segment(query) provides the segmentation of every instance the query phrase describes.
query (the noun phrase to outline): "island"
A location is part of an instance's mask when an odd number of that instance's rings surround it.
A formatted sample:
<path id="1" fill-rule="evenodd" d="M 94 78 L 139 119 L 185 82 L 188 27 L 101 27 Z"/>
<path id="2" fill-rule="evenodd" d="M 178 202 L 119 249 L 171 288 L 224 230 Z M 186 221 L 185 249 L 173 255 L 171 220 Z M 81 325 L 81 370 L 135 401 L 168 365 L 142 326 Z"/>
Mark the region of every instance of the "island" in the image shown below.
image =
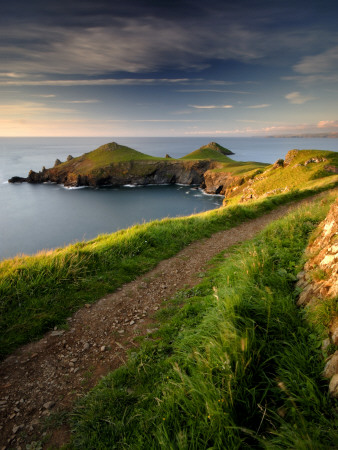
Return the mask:
<path id="1" fill-rule="evenodd" d="M 8 180 L 11 183 L 27 182 L 32 183 L 57 183 L 69 187 L 75 187 L 86 186 L 90 187 L 136 185 L 158 185 L 171 184 L 196 185 L 202 189 L 208 194 L 215 194 L 224 195 L 226 200 L 233 198 L 241 202 L 266 196 L 288 192 L 290 190 L 308 187 L 312 180 L 318 180 L 338 173 L 338 165 L 337 152 L 314 150 L 292 150 L 288 152 L 284 159 L 277 160 L 273 165 L 260 162 L 247 162 L 235 161 L 228 156 L 234 153 L 215 142 L 211 142 L 190 153 L 179 159 L 172 158 L 167 154 L 164 158 L 151 156 L 115 142 L 111 142 L 78 157 L 68 156 L 66 161 L 62 162 L 57 158 L 53 167 L 48 169 L 44 167 L 38 172 L 31 170 L 26 178 L 15 176 Z"/>

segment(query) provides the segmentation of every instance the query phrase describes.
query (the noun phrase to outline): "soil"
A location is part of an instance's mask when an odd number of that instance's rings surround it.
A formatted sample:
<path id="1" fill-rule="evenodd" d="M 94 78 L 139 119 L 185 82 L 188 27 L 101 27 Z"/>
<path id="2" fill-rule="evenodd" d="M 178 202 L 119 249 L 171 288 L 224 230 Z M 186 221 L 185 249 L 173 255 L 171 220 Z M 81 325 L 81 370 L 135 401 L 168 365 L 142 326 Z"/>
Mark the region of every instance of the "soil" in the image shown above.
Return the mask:
<path id="1" fill-rule="evenodd" d="M 161 262 L 152 271 L 99 300 L 95 304 L 87 305 L 68 319 L 69 330 L 55 329 L 46 334 L 42 339 L 24 346 L 19 349 L 0 364 L 0 449 L 26 449 L 27 443 L 45 441 L 44 447 L 58 448 L 70 439 L 70 431 L 67 425 L 55 426 L 65 412 L 70 411 L 75 401 L 93 387 L 106 374 L 124 364 L 127 356 L 127 350 L 136 345 L 135 339 L 141 335 L 151 334 L 156 326 L 156 322 L 152 315 L 160 308 L 165 307 L 165 301 L 174 295 L 178 290 L 198 284 L 200 280 L 199 275 L 206 270 L 206 265 L 213 256 L 237 243 L 250 239 L 272 221 L 278 219 L 300 204 L 310 200 L 304 200 L 291 204 L 282 206 L 263 216 L 243 223 L 229 230 L 218 232 L 209 238 L 193 243 L 173 257 Z M 45 431 L 48 419 L 54 423 L 53 431 Z"/>

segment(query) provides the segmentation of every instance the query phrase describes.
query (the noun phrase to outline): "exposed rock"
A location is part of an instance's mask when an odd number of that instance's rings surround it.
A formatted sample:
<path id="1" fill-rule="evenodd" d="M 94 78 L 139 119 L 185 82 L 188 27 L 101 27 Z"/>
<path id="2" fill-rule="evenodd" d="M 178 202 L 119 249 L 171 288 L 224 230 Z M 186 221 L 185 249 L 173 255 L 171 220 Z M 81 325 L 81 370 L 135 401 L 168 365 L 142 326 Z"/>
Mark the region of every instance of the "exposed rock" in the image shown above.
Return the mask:
<path id="1" fill-rule="evenodd" d="M 285 158 L 284 161 L 284 167 L 288 166 L 297 155 L 298 155 L 299 151 L 300 150 L 294 149 L 292 150 L 291 150 L 287 153 Z"/>
<path id="2" fill-rule="evenodd" d="M 19 183 L 26 182 L 27 180 L 27 178 L 16 176 L 13 177 L 8 180 L 9 183 Z"/>
<path id="3" fill-rule="evenodd" d="M 55 402 L 54 401 L 50 401 L 45 403 L 44 402 L 43 407 L 47 410 L 48 410 L 52 409 L 55 404 Z"/>
<path id="4" fill-rule="evenodd" d="M 68 155 L 67 157 L 67 161 L 69 161 L 73 159 L 73 156 L 72 155 Z"/>
<path id="5" fill-rule="evenodd" d="M 308 304 L 312 298 L 332 298 L 338 295 L 338 243 L 337 239 L 338 233 L 338 198 L 332 206 L 328 215 L 318 228 L 320 232 L 318 236 L 312 244 L 307 248 L 307 253 L 315 255 L 305 264 L 304 273 L 299 279 L 298 286 L 304 288 L 300 296 L 298 303 L 304 305 Z"/>
<path id="6" fill-rule="evenodd" d="M 326 161 L 328 161 L 324 158 L 310 158 L 310 159 L 304 162 L 304 166 L 305 166 L 311 163 L 318 163 Z"/>
<path id="7" fill-rule="evenodd" d="M 275 169 L 280 167 L 284 167 L 284 161 L 283 159 L 279 159 L 273 164 L 272 168 Z"/>
<path id="8" fill-rule="evenodd" d="M 167 155 L 166 153 L 165 158 L 169 159 L 173 159 L 172 158 L 168 153 Z"/>
<path id="9" fill-rule="evenodd" d="M 54 165 L 54 167 L 56 167 L 61 164 L 61 161 L 58 159 L 56 159 Z"/>
<path id="10" fill-rule="evenodd" d="M 329 359 L 326 364 L 323 372 L 323 376 L 326 378 L 330 378 L 334 376 L 336 374 L 338 374 L 338 349 Z"/>
<path id="11" fill-rule="evenodd" d="M 211 194 L 225 194 L 227 190 L 228 190 L 232 187 L 238 186 L 243 183 L 243 178 L 238 176 L 234 176 L 230 173 L 224 172 L 215 172 L 212 170 L 207 170 L 204 174 L 204 183 L 203 187 L 206 193 Z"/>
<path id="12" fill-rule="evenodd" d="M 335 374 L 331 379 L 329 385 L 329 391 L 330 395 L 334 398 L 338 398 L 338 374 Z"/>
<path id="13" fill-rule="evenodd" d="M 298 300 L 298 305 L 310 307 L 314 306 L 329 299 L 335 299 L 338 295 L 338 198 L 335 203 L 331 206 L 330 210 L 324 221 L 320 224 L 317 230 L 318 236 L 307 248 L 307 253 L 310 257 L 304 267 L 304 270 L 298 274 L 298 279 L 297 286 L 303 289 Z M 322 375 L 327 378 L 331 378 L 329 389 L 330 394 L 334 397 L 338 397 L 338 349 L 327 361 Z M 331 319 L 328 331 L 328 338 L 323 341 L 322 349 L 325 352 L 329 350 L 331 344 L 338 346 L 338 316 L 334 315 Z"/>

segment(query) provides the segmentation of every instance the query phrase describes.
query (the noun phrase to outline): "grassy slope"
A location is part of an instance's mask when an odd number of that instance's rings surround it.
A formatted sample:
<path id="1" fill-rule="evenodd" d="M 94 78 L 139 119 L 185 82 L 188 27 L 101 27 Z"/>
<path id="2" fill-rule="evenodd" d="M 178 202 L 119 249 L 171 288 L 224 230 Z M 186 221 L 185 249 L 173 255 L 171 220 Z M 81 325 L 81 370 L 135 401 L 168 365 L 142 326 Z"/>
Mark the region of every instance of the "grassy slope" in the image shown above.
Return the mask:
<path id="1" fill-rule="evenodd" d="M 338 175 L 324 169 L 324 166 L 331 165 L 338 167 L 338 152 L 313 150 L 302 150 L 297 152 L 295 157 L 290 164 L 285 167 L 273 168 L 270 166 L 262 173 L 257 174 L 251 187 L 258 195 L 262 195 L 267 192 L 286 187 L 290 190 L 297 189 L 311 189 L 329 183 L 338 181 Z M 325 158 L 326 161 L 315 163 L 310 163 L 305 166 L 304 163 L 312 158 Z M 244 184 L 241 189 L 245 188 Z"/>
<path id="2" fill-rule="evenodd" d="M 334 448 L 338 438 L 335 410 L 338 402 L 327 397 L 327 383 L 320 377 L 324 362 L 319 349 L 320 339 L 311 323 L 304 321 L 302 313 L 295 305 L 294 284 L 301 257 L 309 235 L 328 210 L 328 203 L 322 201 L 271 225 L 254 240 L 239 247 L 225 263 L 220 254 L 218 267 L 211 272 L 199 286 L 181 293 L 158 317 L 162 324 L 159 330 L 144 340 L 140 350 L 131 354 L 127 365 L 110 374 L 90 393 L 80 403 L 73 418 L 74 439 L 70 447 L 110 449 L 118 448 L 171 449 L 272 448 L 323 449 Z"/>
<path id="3" fill-rule="evenodd" d="M 225 162 L 229 162 L 233 161 L 227 156 L 215 150 L 206 148 L 207 149 L 198 149 L 179 159 L 184 160 L 203 160 L 208 159 L 216 161 Z"/>
<path id="4" fill-rule="evenodd" d="M 78 174 L 84 175 L 89 173 L 89 172 L 107 168 L 114 164 L 132 161 L 157 161 L 166 160 L 166 158 L 160 158 L 151 156 L 140 152 L 125 146 L 114 143 L 108 143 L 96 149 L 81 156 L 65 162 L 61 164 L 56 168 L 59 170 L 69 170 Z"/>
<path id="5" fill-rule="evenodd" d="M 312 192 L 295 193 L 277 196 L 247 205 L 224 208 L 184 218 L 166 219 L 132 227 L 109 235 L 102 235 L 88 242 L 82 242 L 49 252 L 41 252 L 35 256 L 18 257 L 0 262 L 0 357 L 5 356 L 20 345 L 41 336 L 46 331 L 57 325 L 61 325 L 68 316 L 86 303 L 92 302 L 121 285 L 148 271 L 160 261 L 173 255 L 191 242 L 208 236 L 217 231 L 230 228 L 247 219 L 259 216 L 281 204 L 310 194 Z"/>

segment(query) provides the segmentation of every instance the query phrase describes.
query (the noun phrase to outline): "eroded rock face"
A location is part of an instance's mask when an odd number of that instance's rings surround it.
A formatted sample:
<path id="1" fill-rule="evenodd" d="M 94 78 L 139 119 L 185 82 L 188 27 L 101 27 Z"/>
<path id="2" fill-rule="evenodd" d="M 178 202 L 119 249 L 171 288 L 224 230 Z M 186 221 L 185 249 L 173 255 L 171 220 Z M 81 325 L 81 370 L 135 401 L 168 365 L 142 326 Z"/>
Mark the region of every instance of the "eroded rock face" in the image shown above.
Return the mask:
<path id="1" fill-rule="evenodd" d="M 326 218 L 319 226 L 319 235 L 315 240 L 308 248 L 308 253 L 313 255 L 308 261 L 304 268 L 304 272 L 299 273 L 299 280 L 298 284 L 303 290 L 298 301 L 298 305 L 306 305 L 312 302 L 317 298 L 333 298 L 338 296 L 338 198 L 331 208 L 329 213 Z"/>
<path id="2" fill-rule="evenodd" d="M 204 178 L 205 192 L 209 194 L 220 194 L 225 195 L 227 190 L 232 187 L 239 186 L 243 178 L 238 176 L 234 176 L 230 173 L 222 172 L 215 172 L 211 170 L 207 170 L 204 174 Z"/>
<path id="3" fill-rule="evenodd" d="M 308 247 L 307 252 L 310 258 L 305 265 L 303 271 L 298 274 L 298 279 L 297 286 L 303 289 L 299 297 L 298 305 L 311 307 L 320 302 L 338 297 L 338 198 L 331 208 L 326 218 L 318 228 L 318 236 Z M 331 396 L 338 398 L 338 349 L 327 359 L 323 374 L 324 378 L 330 378 L 329 391 Z M 331 345 L 338 346 L 338 316 L 336 315 L 331 318 L 328 331 L 329 337 L 323 341 L 323 350 L 327 349 Z"/>
<path id="4" fill-rule="evenodd" d="M 52 182 L 64 185 L 68 187 L 77 186 L 90 186 L 94 187 L 108 185 L 119 186 L 127 184 L 143 185 L 152 184 L 172 184 L 177 183 L 189 185 L 193 184 L 202 185 L 204 180 L 203 176 L 205 172 L 209 167 L 213 167 L 214 163 L 206 160 L 196 161 L 176 161 L 169 158 L 165 161 L 130 161 L 117 163 L 95 170 L 91 171 L 86 175 L 80 175 L 77 171 L 76 160 L 73 158 L 67 166 L 59 165 L 41 172 L 30 171 L 27 178 L 12 177 L 9 182 L 24 182 L 35 183 Z"/>

